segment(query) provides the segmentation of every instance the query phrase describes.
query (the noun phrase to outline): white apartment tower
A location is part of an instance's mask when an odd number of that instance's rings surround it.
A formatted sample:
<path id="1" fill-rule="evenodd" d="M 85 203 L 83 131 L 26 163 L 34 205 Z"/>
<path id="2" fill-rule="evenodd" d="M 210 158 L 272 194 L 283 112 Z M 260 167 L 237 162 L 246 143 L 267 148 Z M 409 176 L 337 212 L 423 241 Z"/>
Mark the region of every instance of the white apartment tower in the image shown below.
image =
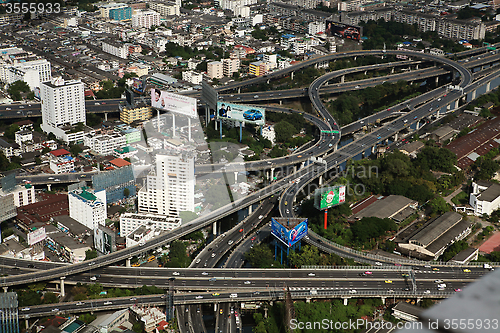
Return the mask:
<path id="1" fill-rule="evenodd" d="M 159 26 L 160 24 L 160 14 L 152 10 L 146 10 L 142 11 L 136 12 L 136 14 L 132 15 L 132 27 L 146 28 L 148 29 L 152 27 L 150 26 Z"/>
<path id="2" fill-rule="evenodd" d="M 105 220 L 107 216 L 106 195 L 105 190 L 94 193 L 90 190 L 85 188 L 81 188 L 68 192 L 69 208 L 70 217 L 76 220 L 82 224 L 95 231 L 98 225 L 105 225 Z"/>
<path id="3" fill-rule="evenodd" d="M 194 211 L 194 190 L 195 186 L 194 167 L 194 157 L 185 154 L 175 156 L 163 155 L 156 155 L 156 175 L 148 175 L 146 186 L 139 191 L 138 198 L 138 213 L 151 213 L 170 216 L 177 215 L 181 211 Z"/>
<path id="4" fill-rule="evenodd" d="M 84 84 L 79 80 L 72 80 L 66 81 L 61 78 L 57 78 L 49 82 L 42 83 L 40 91 L 41 101 L 42 122 L 41 127 L 44 132 L 53 133 L 59 138 L 64 138 L 64 130 L 59 129 L 64 126 L 70 126 L 79 123 L 86 123 L 84 91 Z"/>

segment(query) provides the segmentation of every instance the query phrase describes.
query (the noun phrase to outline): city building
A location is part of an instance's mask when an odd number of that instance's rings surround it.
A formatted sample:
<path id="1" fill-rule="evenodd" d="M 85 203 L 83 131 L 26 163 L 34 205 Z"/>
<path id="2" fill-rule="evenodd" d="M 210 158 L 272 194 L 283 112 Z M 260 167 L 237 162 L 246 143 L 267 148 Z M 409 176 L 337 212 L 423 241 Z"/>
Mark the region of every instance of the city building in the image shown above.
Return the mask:
<path id="1" fill-rule="evenodd" d="M 19 207 L 35 203 L 35 192 L 34 187 L 28 183 L 23 185 L 18 185 L 6 192 L 2 189 L 0 189 L 0 197 L 8 196 L 13 195 L 14 203 L 15 207 Z"/>
<path id="2" fill-rule="evenodd" d="M 182 74 L 182 80 L 189 82 L 195 85 L 197 85 L 201 84 L 203 77 L 204 76 L 200 73 L 199 73 L 192 71 L 183 71 Z"/>
<path id="3" fill-rule="evenodd" d="M 85 124 L 86 120 L 84 93 L 84 84 L 78 80 L 70 80 L 66 81 L 61 78 L 57 78 L 49 82 L 45 82 L 41 84 L 40 92 L 42 104 L 41 103 L 42 120 L 41 129 L 47 133 L 52 133 L 58 138 L 68 143 L 82 140 L 83 134 L 83 130 L 68 128 L 79 123 Z"/>
<path id="4" fill-rule="evenodd" d="M 19 329 L 18 302 L 18 296 L 16 292 L 4 292 L 0 294 L 0 333 L 19 333 Z"/>
<path id="5" fill-rule="evenodd" d="M 102 42 L 102 51 L 123 59 L 127 59 L 127 58 L 129 54 L 129 47 L 125 44 L 120 43 L 110 39 L 106 39 L 106 40 Z"/>
<path id="6" fill-rule="evenodd" d="M 226 10 L 230 10 L 234 12 L 235 12 L 236 8 L 240 8 L 245 6 L 249 6 L 257 3 L 257 0 L 220 0 L 219 3 L 220 8 Z"/>
<path id="7" fill-rule="evenodd" d="M 138 150 L 135 148 L 130 146 L 126 146 L 118 149 L 115 149 L 113 153 L 113 156 L 123 159 L 127 158 L 131 158 L 138 153 Z"/>
<path id="8" fill-rule="evenodd" d="M 39 223 L 49 223 L 51 218 L 61 215 L 68 215 L 69 213 L 68 195 L 64 194 L 54 194 L 40 193 L 41 200 L 29 205 L 23 206 L 17 208 L 17 216 L 16 218 L 17 224 L 26 234 L 32 230 L 34 224 Z"/>
<path id="9" fill-rule="evenodd" d="M 45 226 L 46 232 L 45 244 L 49 250 L 58 256 L 62 259 L 67 262 L 74 263 L 79 263 L 85 260 L 86 256 L 85 252 L 91 250 L 91 249 L 88 245 L 77 240 L 71 237 L 67 234 L 59 230 L 55 227 L 51 225 Z"/>
<path id="10" fill-rule="evenodd" d="M 421 32 L 436 31 L 441 36 L 452 39 L 483 40 L 485 36 L 485 24 L 480 19 L 462 20 L 452 19 L 445 16 L 441 16 L 424 13 L 414 10 L 405 9 L 401 10 L 397 10 L 393 12 L 392 19 L 397 22 L 406 23 L 410 25 L 416 24 Z"/>
<path id="11" fill-rule="evenodd" d="M 126 136 L 118 132 L 107 134 L 102 134 L 88 133 L 83 136 L 84 145 L 89 147 L 92 150 L 98 154 L 106 156 L 107 155 L 112 155 L 114 150 L 115 149 L 123 147 L 127 145 L 127 141 Z"/>
<path id="12" fill-rule="evenodd" d="M 8 194 L 6 195 L 0 196 L 0 222 L 2 222 L 8 220 L 17 216 L 17 212 L 16 207 L 14 204 L 14 195 L 12 194 Z"/>
<path id="13" fill-rule="evenodd" d="M 229 77 L 230 77 L 234 74 L 232 73 L 238 72 L 238 71 L 240 67 L 240 60 L 237 58 L 227 58 L 229 59 L 224 59 L 222 60 L 223 68 L 223 75 Z"/>
<path id="14" fill-rule="evenodd" d="M 113 20 L 122 21 L 130 20 L 132 17 L 132 8 L 127 6 L 127 7 L 114 8 L 110 9 L 109 10 L 109 18 Z"/>
<path id="15" fill-rule="evenodd" d="M 91 236 L 92 230 L 88 227 L 84 225 L 67 215 L 61 215 L 59 216 L 55 216 L 50 219 L 51 223 L 56 225 L 59 230 L 67 234 L 71 237 L 83 243 L 87 237 Z"/>
<path id="16" fill-rule="evenodd" d="M 115 127 L 115 130 L 124 135 L 126 139 L 126 143 L 129 144 L 141 141 L 142 137 L 142 133 L 140 129 L 131 127 L 127 125 L 123 124 L 122 124 Z"/>
<path id="17" fill-rule="evenodd" d="M 17 156 L 21 155 L 21 150 L 18 144 L 16 143 L 10 143 L 1 138 L 0 139 L 0 150 L 4 153 L 5 157 L 9 158 L 13 156 Z"/>
<path id="18" fill-rule="evenodd" d="M 481 181 L 476 181 L 472 183 L 472 191 L 470 197 L 469 204 L 472 206 L 474 215 L 478 216 L 487 215 L 491 215 L 492 212 L 500 208 L 500 185 L 496 183 L 492 183 Z"/>
<path id="19" fill-rule="evenodd" d="M 326 23 L 324 22 L 310 22 L 308 25 L 308 33 L 311 35 L 315 35 L 317 34 L 325 31 L 325 27 Z"/>
<path id="20" fill-rule="evenodd" d="M 165 312 L 155 307 L 139 307 L 136 305 L 130 306 L 130 315 L 136 323 L 141 323 L 145 332 L 149 333 L 154 332 L 159 323 L 166 320 L 166 316 Z"/>
<path id="21" fill-rule="evenodd" d="M 266 74 L 267 70 L 267 65 L 265 62 L 261 61 L 256 61 L 258 62 L 253 62 L 249 64 L 249 75 L 258 76 L 262 76 Z"/>
<path id="22" fill-rule="evenodd" d="M 158 236 L 162 233 L 162 229 L 157 227 L 155 223 L 150 222 L 145 224 L 141 225 L 134 230 L 131 231 L 126 237 L 126 248 L 142 244 Z"/>
<path id="23" fill-rule="evenodd" d="M 181 5 L 177 3 L 167 2 L 155 2 L 151 1 L 153 2 L 149 2 L 149 8 L 159 13 L 161 17 L 174 16 L 179 16 L 180 14 L 180 9 Z"/>
<path id="24" fill-rule="evenodd" d="M 145 28 L 149 29 L 153 26 L 159 26 L 160 24 L 160 14 L 152 10 L 144 10 L 140 11 L 136 11 L 132 16 L 132 27 L 137 28 Z"/>
<path id="25" fill-rule="evenodd" d="M 451 140 L 457 133 L 458 135 L 458 131 L 447 125 L 443 126 L 441 126 L 434 131 L 430 134 L 429 138 L 437 142 L 438 143 L 442 144 L 448 140 Z"/>
<path id="26" fill-rule="evenodd" d="M 152 116 L 152 110 L 151 106 L 139 106 L 141 107 L 130 108 L 124 107 L 120 109 L 120 120 L 126 124 L 130 124 L 135 121 L 140 121 L 149 120 Z"/>
<path id="27" fill-rule="evenodd" d="M 117 311 L 110 315 L 102 322 L 97 325 L 97 328 L 99 333 L 109 333 L 124 323 L 129 319 L 129 310 L 127 309 L 124 309 Z"/>
<path id="28" fill-rule="evenodd" d="M 75 163 L 74 165 L 75 160 L 74 158 L 68 155 L 64 156 L 58 156 L 60 157 L 52 156 L 50 157 L 49 166 L 52 171 L 56 174 L 67 173 L 73 172 L 75 168 Z"/>
<path id="29" fill-rule="evenodd" d="M 170 231 L 177 228 L 181 225 L 181 219 L 177 216 L 170 216 L 160 215 L 148 213 L 125 213 L 120 216 L 120 231 L 122 236 L 126 236 L 138 228 L 142 226 L 151 225 L 153 229 L 159 229 L 163 231 Z"/>
<path id="30" fill-rule="evenodd" d="M 163 215 L 175 215 L 182 211 L 190 211 L 194 212 L 194 189 L 195 185 L 194 166 L 194 156 L 185 153 L 174 156 L 156 154 L 156 175 L 153 171 L 147 177 L 146 185 L 138 192 L 138 212 L 143 213 L 153 213 Z"/>
<path id="31" fill-rule="evenodd" d="M 436 260 L 451 244 L 464 238 L 469 235 L 472 229 L 472 223 L 458 213 L 454 212 L 447 212 L 440 216 L 427 222 L 420 228 L 404 239 L 398 246 L 401 252 L 406 254 L 411 257 L 429 260 Z"/>
<path id="32" fill-rule="evenodd" d="M 0 49 L 0 80 L 8 85 L 18 80 L 24 81 L 29 85 L 31 90 L 33 90 L 38 87 L 39 88 L 41 83 L 50 81 L 52 79 L 51 72 L 51 65 L 49 61 L 17 47 L 5 47 Z"/>
<path id="33" fill-rule="evenodd" d="M 466 249 L 461 251 L 449 260 L 460 265 L 465 265 L 472 261 L 474 261 L 478 259 L 479 249 L 470 247 Z"/>
<path id="34" fill-rule="evenodd" d="M 340 22 L 351 25 L 358 26 L 361 21 L 366 22 L 371 21 L 369 20 L 377 21 L 383 18 L 386 22 L 391 21 L 393 12 L 394 12 L 394 7 L 382 7 L 380 8 L 374 8 L 370 10 L 365 9 L 361 11 L 345 12 L 340 12 Z"/>
<path id="35" fill-rule="evenodd" d="M 364 217 L 375 217 L 383 219 L 388 218 L 392 219 L 397 223 L 401 222 L 406 218 L 415 212 L 418 206 L 418 202 L 399 195 L 391 195 L 386 197 L 378 197 L 372 196 L 354 205 L 352 209 L 353 214 L 350 218 L 350 220 L 358 220 Z"/>
<path id="36" fill-rule="evenodd" d="M 134 197 L 136 194 L 135 180 L 133 170 L 133 166 L 129 164 L 129 165 L 111 170 L 104 173 L 96 174 L 92 176 L 92 183 L 93 187 L 96 192 L 105 191 L 106 195 L 106 203 L 115 203 L 130 197 Z M 125 189 L 128 189 L 128 196 L 125 195 Z"/>
<path id="37" fill-rule="evenodd" d="M 99 6 L 100 14 L 100 16 L 103 18 L 110 18 L 110 11 L 114 9 L 124 9 L 128 7 L 128 5 L 124 3 L 109 3 Z"/>
<path id="38" fill-rule="evenodd" d="M 107 216 L 106 195 L 106 190 L 95 192 L 90 189 L 84 187 L 68 192 L 69 208 L 69 216 L 93 230 L 99 225 L 105 225 L 105 220 Z"/>
<path id="39" fill-rule="evenodd" d="M 224 77 L 223 70 L 223 63 L 219 61 L 213 61 L 208 63 L 207 64 L 207 76 L 211 79 L 220 79 Z"/>

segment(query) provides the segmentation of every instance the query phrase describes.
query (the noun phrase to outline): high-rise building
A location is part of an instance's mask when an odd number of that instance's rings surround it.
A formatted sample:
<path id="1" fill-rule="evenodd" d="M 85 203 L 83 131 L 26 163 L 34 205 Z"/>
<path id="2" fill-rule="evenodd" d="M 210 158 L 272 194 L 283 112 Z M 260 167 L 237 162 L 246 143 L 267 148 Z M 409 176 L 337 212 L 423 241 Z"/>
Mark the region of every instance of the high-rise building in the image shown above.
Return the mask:
<path id="1" fill-rule="evenodd" d="M 180 7 L 181 9 L 180 1 L 176 1 L 176 3 L 170 2 L 163 3 L 159 2 L 149 2 L 149 8 L 159 13 L 162 17 L 169 16 L 179 16 L 180 14 Z"/>
<path id="2" fill-rule="evenodd" d="M 70 217 L 93 230 L 99 225 L 105 225 L 105 220 L 107 215 L 106 196 L 106 191 L 102 190 L 102 191 L 95 192 L 90 189 L 83 187 L 84 188 L 79 188 L 68 193 Z"/>
<path id="3" fill-rule="evenodd" d="M 120 120 L 127 124 L 130 124 L 135 121 L 149 120 L 152 116 L 152 110 L 151 106 L 140 106 L 138 107 L 134 107 L 130 108 L 124 107 L 120 109 Z"/>
<path id="4" fill-rule="evenodd" d="M 29 86 L 32 91 L 36 87 L 40 87 L 41 82 L 47 82 L 51 80 L 51 65 L 49 61 L 17 47 L 11 48 L 11 47 L 0 49 L 0 80 L 5 83 L 10 84 L 18 80 L 24 80 Z"/>
<path id="5" fill-rule="evenodd" d="M 0 294 L 0 333 L 19 333 L 18 303 L 18 297 L 16 292 L 5 292 Z"/>
<path id="6" fill-rule="evenodd" d="M 0 189 L 0 197 L 8 196 L 12 194 L 13 196 L 15 207 L 19 207 L 35 203 L 35 194 L 34 187 L 30 184 L 24 184 L 22 185 L 18 185 L 12 189 L 8 191 L 4 192 L 3 189 Z"/>
<path id="7" fill-rule="evenodd" d="M 227 58 L 229 59 L 224 59 L 222 60 L 223 66 L 223 75 L 228 77 L 233 75 L 233 73 L 238 72 L 240 65 L 240 60 L 237 58 Z"/>
<path id="8" fill-rule="evenodd" d="M 215 78 L 218 79 L 223 78 L 223 66 L 222 62 L 218 61 L 212 61 L 214 62 L 209 62 L 207 65 L 207 76 L 211 79 Z"/>
<path id="9" fill-rule="evenodd" d="M 160 155 L 156 155 L 156 173 L 147 176 L 147 181 L 146 186 L 141 189 L 138 194 L 138 209 L 139 213 L 153 213 L 163 215 L 176 215 L 182 211 L 190 211 L 194 212 L 194 189 L 195 185 L 194 166 L 194 157 L 187 154 L 181 154 L 176 156 Z"/>
<path id="10" fill-rule="evenodd" d="M 160 24 L 160 14 L 152 10 L 146 10 L 144 11 L 138 11 L 133 15 L 132 16 L 132 27 L 137 27 L 150 29 L 152 25 L 153 26 L 159 26 Z"/>
<path id="11" fill-rule="evenodd" d="M 83 131 L 73 131 L 67 127 L 80 123 L 85 124 L 86 120 L 84 93 L 84 84 L 78 80 L 72 80 L 66 81 L 61 78 L 57 78 L 49 82 L 41 83 L 41 102 L 42 122 L 41 127 L 44 132 L 52 133 L 58 138 L 68 142 L 83 140 Z"/>

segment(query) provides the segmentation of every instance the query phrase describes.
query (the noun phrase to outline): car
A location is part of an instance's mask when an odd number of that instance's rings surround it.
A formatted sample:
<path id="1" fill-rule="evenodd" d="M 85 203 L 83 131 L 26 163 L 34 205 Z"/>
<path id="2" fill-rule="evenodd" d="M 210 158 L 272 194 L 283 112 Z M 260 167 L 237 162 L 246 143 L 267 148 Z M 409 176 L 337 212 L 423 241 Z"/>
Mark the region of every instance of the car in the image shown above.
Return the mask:
<path id="1" fill-rule="evenodd" d="M 426 265 L 423 267 L 427 268 L 431 268 L 431 266 L 430 265 Z"/>
<path id="2" fill-rule="evenodd" d="M 243 228 L 239 229 L 240 234 L 242 231 L 243 233 Z"/>
<path id="3" fill-rule="evenodd" d="M 53 177 L 48 177 L 49 180 L 53 180 L 55 178 Z"/>
<path id="4" fill-rule="evenodd" d="M 392 282 L 392 280 L 385 280 L 386 285 L 387 284 L 391 284 Z"/>
<path id="5" fill-rule="evenodd" d="M 436 280 L 433 282 L 440 284 L 444 282 L 443 280 L 439 279 L 437 280 Z"/>
<path id="6" fill-rule="evenodd" d="M 425 289 L 424 294 L 430 294 L 430 290 L 426 290 Z"/>
<path id="7" fill-rule="evenodd" d="M 88 176 L 86 175 L 81 175 L 81 178 L 86 178 Z"/>
<path id="8" fill-rule="evenodd" d="M 104 105 L 107 103 L 105 102 L 100 103 Z"/>
<path id="9" fill-rule="evenodd" d="M 330 143 L 329 146 L 330 147 L 332 147 L 334 145 Z"/>
<path id="10" fill-rule="evenodd" d="M 22 308 L 21 311 L 28 311 L 31 309 L 28 307 L 24 307 L 26 308 Z"/>
<path id="11" fill-rule="evenodd" d="M 100 105 L 100 103 L 96 102 L 95 105 Z"/>
<path id="12" fill-rule="evenodd" d="M 216 255 L 215 251 L 214 254 L 213 252 L 211 256 L 213 259 Z"/>
<path id="13" fill-rule="evenodd" d="M 256 237 L 255 236 L 251 238 L 252 243 L 254 240 L 255 242 Z"/>
<path id="14" fill-rule="evenodd" d="M 230 245 L 231 245 L 235 242 L 233 240 L 229 240 L 227 244 Z"/>
<path id="15" fill-rule="evenodd" d="M 172 275 L 177 276 L 181 275 L 180 274 L 179 272 L 173 272 Z"/>
<path id="16" fill-rule="evenodd" d="M 131 300 L 129 301 L 135 301 L 138 299 L 134 297 L 129 299 Z"/>
<path id="17" fill-rule="evenodd" d="M 439 97 L 437 101 L 441 101 L 441 97 L 440 99 Z"/>
<path id="18" fill-rule="evenodd" d="M 213 277 L 209 279 L 210 282 L 214 282 L 217 280 L 215 279 L 217 278 Z"/>
<path id="19" fill-rule="evenodd" d="M 391 289 L 392 290 L 388 290 L 389 293 L 393 293 L 395 291 Z"/>
<path id="20" fill-rule="evenodd" d="M 468 273 L 472 272 L 471 271 L 470 269 L 464 269 L 463 272 Z"/>
<path id="21" fill-rule="evenodd" d="M 79 302 L 75 304 L 78 306 L 83 305 L 83 302 Z"/>
<path id="22" fill-rule="evenodd" d="M 210 274 L 207 272 L 202 272 L 201 274 L 204 276 L 208 276 Z"/>
<path id="23" fill-rule="evenodd" d="M 54 308 L 53 310 L 52 308 L 52 312 L 57 312 L 60 310 L 58 308 Z"/>
<path id="24" fill-rule="evenodd" d="M 285 201 L 284 205 L 285 203 L 285 207 L 287 205 L 287 201 Z"/>
<path id="25" fill-rule="evenodd" d="M 108 301 L 103 304 L 105 305 L 110 305 L 113 303 L 110 301 Z"/>
<path id="26" fill-rule="evenodd" d="M 401 266 L 401 264 L 397 263 L 393 264 L 396 266 Z"/>
<path id="27" fill-rule="evenodd" d="M 439 269 L 438 268 L 434 268 L 431 270 L 435 271 L 439 271 Z"/>
<path id="28" fill-rule="evenodd" d="M 212 296 L 219 296 L 220 294 L 216 292 L 212 293 Z"/>
<path id="29" fill-rule="evenodd" d="M 222 315 L 223 313 L 223 309 L 220 309 L 219 313 Z"/>
<path id="30" fill-rule="evenodd" d="M 262 119 L 263 117 L 262 113 L 259 110 L 253 109 L 249 110 L 248 110 L 243 113 L 243 118 L 247 120 L 251 120 L 253 121 Z"/>
<path id="31" fill-rule="evenodd" d="M 34 268 L 36 267 L 32 264 L 28 264 L 28 268 Z"/>
<path id="32" fill-rule="evenodd" d="M 351 294 L 355 294 L 357 291 L 353 289 L 354 290 L 350 290 L 349 293 Z"/>
<path id="33" fill-rule="evenodd" d="M 213 250 L 214 249 L 210 247 L 206 250 L 209 252 Z"/>
<path id="34" fill-rule="evenodd" d="M 359 273 L 359 276 L 366 276 L 366 274 L 364 273 Z"/>
<path id="35" fill-rule="evenodd" d="M 289 213 L 290 212 L 288 208 L 286 211 L 286 213 Z"/>
<path id="36" fill-rule="evenodd" d="M 60 181 L 60 179 L 56 179 L 53 181 Z"/>
<path id="37" fill-rule="evenodd" d="M 198 295 L 197 297 L 196 295 L 196 299 L 203 299 L 203 296 L 202 295 Z"/>
<path id="38" fill-rule="evenodd" d="M 201 259 L 198 259 L 194 262 L 197 264 L 199 264 L 201 261 Z"/>
<path id="39" fill-rule="evenodd" d="M 247 284 L 251 284 L 251 281 L 245 281 L 244 284 L 249 285 Z"/>
<path id="40" fill-rule="evenodd" d="M 375 265 L 380 266 L 382 266 L 382 263 L 378 262 L 376 262 Z"/>
<path id="41" fill-rule="evenodd" d="M 457 288 L 453 290 L 456 292 L 461 292 L 462 290 L 463 289 Z"/>
<path id="42" fill-rule="evenodd" d="M 257 295 L 261 294 L 260 293 L 259 291 L 256 291 L 252 294 Z"/>
<path id="43" fill-rule="evenodd" d="M 372 272 L 371 271 L 367 271 L 363 273 L 367 275 L 372 275 Z"/>
<path id="44" fill-rule="evenodd" d="M 355 85 L 355 89 L 359 89 L 361 87 L 357 85 L 356 87 Z"/>
<path id="45" fill-rule="evenodd" d="M 259 98 L 259 96 L 258 95 L 254 95 L 254 98 Z"/>
<path id="46" fill-rule="evenodd" d="M 415 120 L 419 117 L 415 116 L 414 119 Z"/>
<path id="47" fill-rule="evenodd" d="M 94 276 L 92 276 L 91 278 L 90 276 L 90 281 L 95 281 L 98 279 Z"/>
<path id="48" fill-rule="evenodd" d="M 315 273 L 309 273 L 308 276 L 313 277 L 315 276 Z"/>
<path id="49" fill-rule="evenodd" d="M 264 216 L 262 215 L 261 215 L 258 217 L 260 220 L 263 219 Z"/>
<path id="50" fill-rule="evenodd" d="M 6 110 L 13 110 L 10 108 L 6 108 Z"/>
<path id="51" fill-rule="evenodd" d="M 24 109 L 24 106 L 19 106 L 20 109 Z"/>

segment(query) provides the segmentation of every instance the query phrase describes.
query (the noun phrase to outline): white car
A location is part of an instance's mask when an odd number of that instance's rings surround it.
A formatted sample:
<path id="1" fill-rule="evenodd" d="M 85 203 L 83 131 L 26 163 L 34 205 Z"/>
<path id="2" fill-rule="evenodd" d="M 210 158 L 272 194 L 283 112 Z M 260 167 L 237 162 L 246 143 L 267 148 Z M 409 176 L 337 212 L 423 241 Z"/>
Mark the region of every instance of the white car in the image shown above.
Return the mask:
<path id="1" fill-rule="evenodd" d="M 52 180 L 54 179 L 54 177 L 50 177 L 47 179 Z"/>
<path id="2" fill-rule="evenodd" d="M 436 280 L 433 282 L 440 284 L 444 282 L 443 280 L 439 279 L 440 280 Z"/>
<path id="3" fill-rule="evenodd" d="M 233 244 L 233 240 L 229 240 L 228 243 L 228 245 L 232 245 Z"/>
<path id="4" fill-rule="evenodd" d="M 210 274 L 206 272 L 204 272 L 203 271 L 202 275 L 206 276 Z"/>
<path id="5" fill-rule="evenodd" d="M 28 307 L 26 307 L 21 310 L 22 311 L 28 311 L 31 309 Z"/>
<path id="6" fill-rule="evenodd" d="M 75 304 L 78 306 L 83 305 L 83 302 L 79 302 Z"/>
<path id="7" fill-rule="evenodd" d="M 177 276 L 181 275 L 180 274 L 179 272 L 173 272 L 172 275 Z"/>
<path id="8" fill-rule="evenodd" d="M 216 253 L 212 253 L 211 257 L 214 258 L 216 255 Z"/>
<path id="9" fill-rule="evenodd" d="M 354 290 L 350 290 L 349 292 L 350 294 L 354 294 L 358 291 Z"/>
<path id="10" fill-rule="evenodd" d="M 382 266 L 382 263 L 378 262 L 376 262 L 375 265 L 380 266 Z"/>
<path id="11" fill-rule="evenodd" d="M 309 273 L 308 276 L 313 277 L 315 276 L 315 273 Z"/>
<path id="12" fill-rule="evenodd" d="M 93 277 L 90 277 L 90 281 L 96 281 L 97 278 L 95 276 L 91 276 Z"/>
<path id="13" fill-rule="evenodd" d="M 196 295 L 196 299 L 203 299 L 203 296 L 202 295 L 198 295 L 197 297 Z"/>
<path id="14" fill-rule="evenodd" d="M 355 89 L 359 89 L 361 87 L 359 86 L 355 86 Z"/>
<path id="15" fill-rule="evenodd" d="M 60 310 L 58 308 L 54 308 L 53 310 L 52 308 L 52 312 L 57 312 Z"/>
<path id="16" fill-rule="evenodd" d="M 424 294 L 430 294 L 430 290 L 426 290 L 425 292 L 424 290 Z"/>
<path id="17" fill-rule="evenodd" d="M 105 305 L 110 305 L 113 303 L 110 301 L 108 301 L 103 304 Z"/>
<path id="18" fill-rule="evenodd" d="M 259 219 L 261 219 L 265 216 L 261 215 L 260 214 Z"/>
<path id="19" fill-rule="evenodd" d="M 201 262 L 201 259 L 197 259 L 195 263 L 198 264 Z"/>
<path id="20" fill-rule="evenodd" d="M 55 181 L 60 181 L 60 179 L 55 179 Z"/>
<path id="21" fill-rule="evenodd" d="M 243 283 L 247 285 L 250 284 L 252 283 L 249 281 L 246 281 Z"/>

